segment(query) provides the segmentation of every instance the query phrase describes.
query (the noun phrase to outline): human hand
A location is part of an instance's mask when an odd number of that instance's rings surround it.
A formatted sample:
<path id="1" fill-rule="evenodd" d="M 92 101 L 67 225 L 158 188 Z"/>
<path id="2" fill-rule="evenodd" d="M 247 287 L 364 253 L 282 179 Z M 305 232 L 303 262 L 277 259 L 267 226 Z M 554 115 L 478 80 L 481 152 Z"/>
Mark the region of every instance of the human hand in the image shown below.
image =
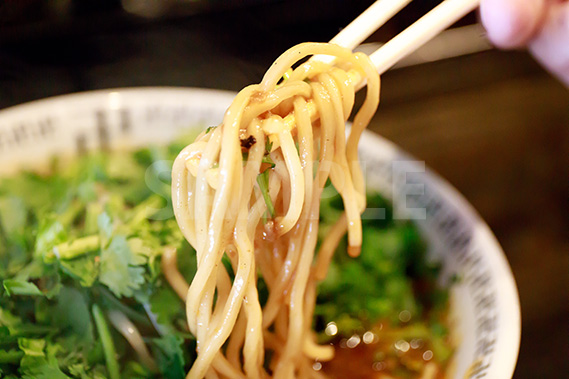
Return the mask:
<path id="1" fill-rule="evenodd" d="M 481 0 L 480 12 L 483 24 L 487 30 L 489 39 L 498 47 L 507 49 L 527 47 L 537 60 L 569 87 L 569 1 L 565 0 Z"/>

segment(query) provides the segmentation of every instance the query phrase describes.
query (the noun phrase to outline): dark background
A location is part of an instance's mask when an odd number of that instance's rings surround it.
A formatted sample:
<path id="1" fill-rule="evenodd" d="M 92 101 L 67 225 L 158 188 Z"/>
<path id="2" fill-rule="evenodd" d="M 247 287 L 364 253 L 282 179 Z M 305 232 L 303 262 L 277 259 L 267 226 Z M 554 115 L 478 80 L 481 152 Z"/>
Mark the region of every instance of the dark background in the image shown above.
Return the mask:
<path id="1" fill-rule="evenodd" d="M 382 104 L 370 128 L 396 143 L 438 172 L 462 192 L 489 224 L 505 250 L 517 281 L 522 309 L 522 343 L 515 378 L 560 378 L 569 371 L 569 91 L 547 74 L 524 52 L 489 51 L 391 71 L 382 76 Z M 142 86 L 188 86 L 238 90 L 248 84 L 259 81 L 272 60 L 288 47 L 303 41 L 327 41 L 372 2 L 368 1 L 188 1 L 184 2 L 151 0 L 134 1 L 104 0 L 20 0 L 0 2 L 0 108 L 54 95 L 104 88 Z M 376 41 L 386 41 L 438 1 L 422 1 L 414 3 L 371 38 Z M 476 14 L 471 14 L 461 24 L 476 22 Z"/>

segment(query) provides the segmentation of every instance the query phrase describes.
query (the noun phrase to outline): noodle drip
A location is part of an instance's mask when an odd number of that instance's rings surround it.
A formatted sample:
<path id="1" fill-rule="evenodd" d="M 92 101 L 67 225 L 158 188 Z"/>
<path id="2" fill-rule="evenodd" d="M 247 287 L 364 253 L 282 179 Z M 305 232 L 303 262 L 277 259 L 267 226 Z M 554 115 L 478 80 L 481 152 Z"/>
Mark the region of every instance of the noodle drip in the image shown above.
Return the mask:
<path id="1" fill-rule="evenodd" d="M 197 340 L 197 357 L 187 378 L 262 378 L 272 375 L 277 378 L 323 377 L 311 367 L 314 359 L 324 361 L 333 358 L 332 346 L 317 346 L 311 328 L 316 295 L 316 281 L 322 279 L 341 235 L 348 231 L 349 254 L 358 255 L 362 236 L 360 215 L 365 207 L 365 186 L 357 155 L 358 139 L 376 110 L 379 99 L 379 78 L 367 56 L 330 44 L 305 43 L 288 50 L 272 65 L 259 85 L 252 85 L 242 90 L 227 111 L 221 125 L 203 133 L 180 153 L 174 164 L 172 193 L 176 218 L 185 237 L 197 252 L 198 270 L 185 296 L 188 327 Z M 320 196 L 329 178 L 342 197 L 346 211 L 315 258 L 319 216 Z M 362 80 L 367 82 L 366 100 L 355 117 L 350 136 L 345 138 L 345 123 L 353 109 L 355 88 Z M 334 67 L 311 59 L 291 71 L 291 67 L 304 57 L 317 54 L 336 56 Z M 262 309 L 257 288 L 258 274 L 262 277 L 269 291 L 268 298 Z M 166 274 L 166 278 L 176 278 L 175 288 L 185 289 L 178 276 Z M 263 192 L 258 175 L 262 175 L 268 183 L 267 194 Z M 224 255 L 233 269 L 228 271 L 222 260 Z M 288 78 L 279 83 L 285 72 Z"/>

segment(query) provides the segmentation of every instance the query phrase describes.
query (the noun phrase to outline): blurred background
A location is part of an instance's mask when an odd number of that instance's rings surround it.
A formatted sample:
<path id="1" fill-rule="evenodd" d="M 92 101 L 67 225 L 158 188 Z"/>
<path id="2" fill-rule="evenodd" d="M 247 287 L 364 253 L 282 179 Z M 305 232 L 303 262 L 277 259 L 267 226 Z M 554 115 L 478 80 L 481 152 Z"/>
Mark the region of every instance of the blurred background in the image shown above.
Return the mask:
<path id="1" fill-rule="evenodd" d="M 382 102 L 370 128 L 399 145 L 439 173 L 462 192 L 488 223 L 503 246 L 517 281 L 522 307 L 522 344 L 515 378 L 560 378 L 569 371 L 569 91 L 543 71 L 526 52 L 503 52 L 492 49 L 477 22 L 477 14 L 471 14 L 398 67 L 383 75 Z M 241 0 L 0 0 L 0 108 L 55 95 L 105 88 L 143 86 L 186 86 L 238 90 L 250 83 L 258 82 L 271 62 L 288 47 L 303 41 L 327 41 L 373 1 Z M 368 40 L 367 50 L 387 40 L 440 1 L 422 0 L 413 3 Z"/>

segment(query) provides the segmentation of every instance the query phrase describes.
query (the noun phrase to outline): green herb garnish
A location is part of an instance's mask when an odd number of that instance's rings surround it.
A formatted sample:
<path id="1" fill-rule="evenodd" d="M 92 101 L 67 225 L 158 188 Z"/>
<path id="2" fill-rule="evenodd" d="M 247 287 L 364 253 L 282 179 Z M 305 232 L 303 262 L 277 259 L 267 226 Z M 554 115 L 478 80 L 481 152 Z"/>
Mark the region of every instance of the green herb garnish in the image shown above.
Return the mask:
<path id="1" fill-rule="evenodd" d="M 115 152 L 91 154 L 58 170 L 56 161 L 52 173 L 47 176 L 28 172 L 0 179 L 0 377 L 10 379 L 20 377 L 30 379 L 89 378 L 154 378 L 183 379 L 195 358 L 195 340 L 187 331 L 184 304 L 166 282 L 161 270 L 160 259 L 165 246 L 177 248 L 179 270 L 189 283 L 196 272 L 195 252 L 184 239 L 173 216 L 170 198 L 169 166 L 163 162 L 172 161 L 181 149 L 181 144 L 177 143 L 167 147 L 142 149 L 131 153 Z M 428 262 L 420 235 L 412 224 L 393 219 L 389 203 L 378 195 L 369 195 L 367 207 L 385 210 L 383 219 L 368 218 L 373 212 L 364 212 L 362 253 L 358 259 L 347 258 L 344 240 L 335 255 L 326 278 L 319 286 L 314 320 L 323 342 L 327 337 L 318 326 L 335 320 L 340 334 L 348 336 L 380 320 L 398 323 L 401 310 L 411 311 L 411 324 L 397 332 L 400 338 L 418 336 L 427 342 L 439 361 L 449 358 L 452 351 L 448 344 L 448 329 L 441 318 L 448 301 L 448 291 L 434 286 L 440 266 Z M 139 362 L 134 351 L 106 320 L 106 313 L 119 310 L 140 330 L 159 370 L 155 374 Z M 271 158 L 272 143 L 267 139 L 257 182 L 267 208 L 265 219 L 275 218 L 275 207 L 269 195 L 269 175 L 275 164 Z M 320 241 L 343 210 L 341 197 L 325 197 L 321 203 Z M 268 294 L 263 280 L 258 278 L 262 306 Z M 423 291 L 417 291 L 416 281 L 420 281 Z M 245 150 L 242 160 L 247 161 L 249 155 Z"/>
<path id="2" fill-rule="evenodd" d="M 257 176 L 257 181 L 258 185 L 267 207 L 267 211 L 270 218 L 274 218 L 275 212 L 274 206 L 270 197 L 269 190 L 269 172 L 270 171 L 266 170 Z"/>
<path id="3" fill-rule="evenodd" d="M 16 176 L 0 178 L 0 377 L 37 379 L 68 378 L 149 378 L 153 377 L 182 378 L 196 355 L 193 339 L 184 328 L 185 318 L 183 304 L 166 283 L 160 268 L 160 257 L 165 246 L 176 247 L 182 263 L 195 259 L 195 252 L 185 241 L 173 216 L 170 202 L 169 167 L 160 163 L 173 160 L 179 151 L 177 147 L 143 149 L 130 153 L 117 152 L 92 154 L 45 175 L 26 172 Z M 152 373 L 139 363 L 135 352 L 105 319 L 105 314 L 113 309 L 124 313 L 143 335 L 158 364 L 159 373 Z M 195 271 L 195 265 L 181 263 L 180 267 L 189 282 Z M 173 341 L 165 342 L 161 333 L 166 333 Z"/>

